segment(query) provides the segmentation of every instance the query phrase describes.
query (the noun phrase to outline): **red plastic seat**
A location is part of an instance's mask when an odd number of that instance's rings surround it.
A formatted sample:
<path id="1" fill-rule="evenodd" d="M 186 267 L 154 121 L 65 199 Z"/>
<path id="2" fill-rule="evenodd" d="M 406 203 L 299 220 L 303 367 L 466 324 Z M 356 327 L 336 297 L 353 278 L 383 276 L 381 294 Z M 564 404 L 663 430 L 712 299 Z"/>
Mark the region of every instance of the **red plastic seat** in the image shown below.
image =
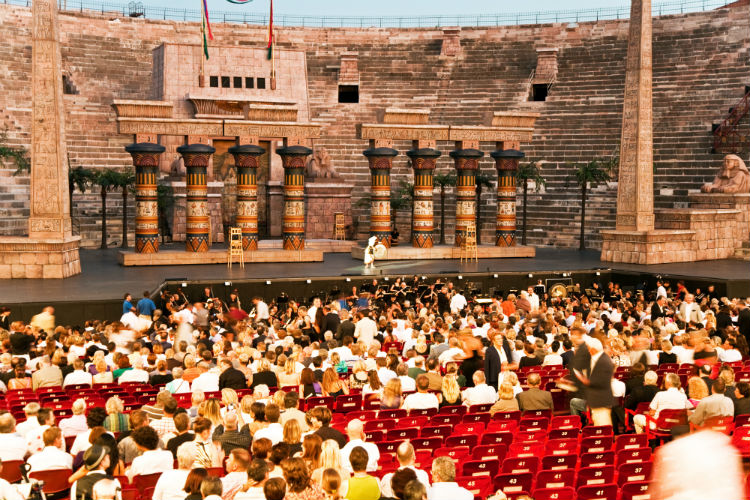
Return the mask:
<path id="1" fill-rule="evenodd" d="M 484 423 L 480 422 L 475 422 L 471 423 L 463 423 L 456 425 L 453 429 L 453 433 L 458 434 L 475 434 L 480 435 L 484 433 L 485 429 Z"/>
<path id="2" fill-rule="evenodd" d="M 455 426 L 461 422 L 461 415 L 457 414 L 438 414 L 430 418 L 430 424 L 435 426 L 440 425 L 446 425 Z"/>
<path id="3" fill-rule="evenodd" d="M 208 474 L 212 476 L 219 477 L 224 477 L 226 474 L 224 467 L 213 467 L 207 469 Z M 146 488 L 150 487 L 152 486 L 146 486 Z M 158 476 L 157 479 L 158 481 Z"/>
<path id="4" fill-rule="evenodd" d="M 536 480 L 535 487 L 543 489 L 571 488 L 571 489 L 575 487 L 575 470 L 571 469 L 565 469 L 563 470 L 541 470 L 536 476 Z"/>
<path id="5" fill-rule="evenodd" d="M 600 485 L 584 486 L 577 489 L 578 500 L 617 500 L 617 496 L 618 490 L 616 484 L 606 484 Z"/>
<path id="6" fill-rule="evenodd" d="M 372 430 L 368 431 L 365 431 L 365 437 L 368 442 L 375 442 L 384 441 L 386 438 L 386 432 L 388 431 L 382 430 Z"/>
<path id="7" fill-rule="evenodd" d="M 634 482 L 627 483 L 621 486 L 620 500 L 650 500 L 651 496 L 649 492 L 650 483 L 646 481 L 640 481 Z"/>
<path id="8" fill-rule="evenodd" d="M 20 471 L 20 466 L 26 463 L 22 460 L 15 460 L 13 461 L 6 461 L 2 463 L 2 470 L 0 473 L 0 478 L 4 479 L 10 483 L 14 483 L 22 479 L 22 475 Z"/>
<path id="9" fill-rule="evenodd" d="M 502 462 L 506 458 L 508 446 L 504 444 L 490 444 L 488 445 L 479 445 L 473 448 L 471 456 L 475 460 L 484 460 L 497 459 Z"/>
<path id="10" fill-rule="evenodd" d="M 452 426 L 448 425 L 444 425 L 438 426 L 430 425 L 432 426 L 423 427 L 421 430 L 420 436 L 425 438 L 432 437 L 437 437 L 446 438 L 451 434 L 453 430 Z"/>
<path id="11" fill-rule="evenodd" d="M 497 474 L 500 464 L 499 459 L 490 459 L 488 460 L 471 460 L 463 462 L 462 476 L 486 476 L 493 477 Z"/>
<path id="12" fill-rule="evenodd" d="M 488 403 L 484 404 L 477 404 L 469 406 L 468 411 L 469 414 L 476 413 L 482 413 L 489 412 L 489 411 L 492 406 L 492 404 Z"/>
<path id="13" fill-rule="evenodd" d="M 411 443 L 415 450 L 435 450 L 439 448 L 443 445 L 444 439 L 438 436 L 431 437 L 420 437 L 412 439 Z"/>
<path id="14" fill-rule="evenodd" d="M 638 463 L 651 460 L 651 447 L 644 447 L 642 448 L 628 449 L 617 452 L 615 464 L 618 466 L 627 463 Z"/>
<path id="15" fill-rule="evenodd" d="M 425 409 L 413 409 L 409 411 L 409 416 L 425 416 L 430 418 L 438 413 L 438 409 L 434 408 L 427 408 Z"/>
<path id="16" fill-rule="evenodd" d="M 613 426 L 587 426 L 582 428 L 582 437 L 593 437 L 613 435 Z"/>
<path id="17" fill-rule="evenodd" d="M 486 430 L 488 432 L 515 432 L 518 427 L 518 421 L 512 420 L 496 420 L 492 419 L 487 425 Z"/>
<path id="18" fill-rule="evenodd" d="M 613 466 L 615 462 L 615 454 L 611 451 L 604 452 L 585 453 L 580 456 L 580 467 L 596 467 Z"/>
<path id="19" fill-rule="evenodd" d="M 467 446 L 459 446 L 457 447 L 448 447 L 438 448 L 435 452 L 435 457 L 446 456 L 452 458 L 454 461 L 459 462 L 463 461 L 463 459 L 469 456 L 470 452 L 470 448 Z"/>
<path id="20" fill-rule="evenodd" d="M 533 479 L 533 474 L 530 472 L 526 472 L 522 473 L 503 473 L 499 474 L 493 479 L 492 483 L 495 490 L 502 490 L 507 495 L 514 494 L 518 494 L 522 492 L 529 493 L 531 490 Z"/>
<path id="21" fill-rule="evenodd" d="M 342 395 L 335 398 L 334 410 L 335 412 L 344 413 L 361 410 L 363 401 L 362 397 L 358 395 Z"/>
<path id="22" fill-rule="evenodd" d="M 320 406 L 324 406 L 328 408 L 332 411 L 334 411 L 334 397 L 329 396 L 325 397 L 313 396 L 305 399 L 305 406 L 306 410 L 310 410 L 316 407 Z M 206 400 L 210 397 L 206 394 Z M 220 392 L 217 396 L 220 397 Z"/>
<path id="23" fill-rule="evenodd" d="M 491 477 L 481 476 L 460 476 L 456 478 L 456 482 L 462 487 L 468 490 L 476 497 L 485 498 L 494 492 L 492 490 L 493 483 Z"/>
<path id="24" fill-rule="evenodd" d="M 156 473 L 144 475 L 137 475 L 133 477 L 133 484 L 139 492 L 141 492 L 142 498 L 144 491 L 148 488 L 154 488 L 158 480 L 161 475 L 160 471 L 159 473 Z M 208 469 L 209 473 L 215 469 L 219 468 L 215 468 L 213 469 Z M 221 469 L 223 473 L 223 468 L 221 468 Z"/>
<path id="25" fill-rule="evenodd" d="M 614 466 L 605 466 L 603 467 L 583 467 L 579 469 L 577 479 L 577 487 L 608 484 L 614 482 Z"/>
<path id="26" fill-rule="evenodd" d="M 581 418 L 577 415 L 565 415 L 563 416 L 554 416 L 550 422 L 551 429 L 581 429 Z"/>
<path id="27" fill-rule="evenodd" d="M 536 457 L 530 457 L 526 458 L 504 458 L 502 465 L 501 472 L 505 474 L 520 473 L 524 473 L 528 472 L 535 475 L 539 468 L 539 459 Z"/>
<path id="28" fill-rule="evenodd" d="M 611 450 L 612 448 L 613 441 L 611 436 L 595 436 L 581 439 L 581 446 L 580 448 L 582 453 L 593 453 L 607 451 Z"/>
<path id="29" fill-rule="evenodd" d="M 509 449 L 509 456 L 512 457 L 522 458 L 531 457 L 540 457 L 544 456 L 544 443 L 512 443 Z"/>
<path id="30" fill-rule="evenodd" d="M 646 435 L 648 440 L 657 439 L 661 441 L 667 438 L 671 438 L 671 429 L 674 427 L 688 424 L 687 411 L 685 410 L 664 409 L 660 411 L 656 419 L 647 414 L 646 415 L 647 424 L 645 428 Z M 655 428 L 652 429 L 652 423 Z"/>
<path id="31" fill-rule="evenodd" d="M 615 453 L 625 449 L 631 449 L 644 447 L 648 446 L 648 440 L 646 434 L 626 434 L 617 436 L 614 441 L 614 447 Z"/>
<path id="32" fill-rule="evenodd" d="M 535 443 L 539 443 L 544 442 L 547 436 L 546 430 L 542 429 L 534 429 L 536 430 L 519 431 L 514 433 L 514 442 Z"/>
<path id="33" fill-rule="evenodd" d="M 468 435 L 453 435 L 446 438 L 445 443 L 445 447 L 466 446 L 472 448 L 478 444 L 478 436 L 474 434 Z"/>
<path id="34" fill-rule="evenodd" d="M 548 470 L 576 469 L 578 460 L 578 456 L 574 455 L 559 455 L 557 456 L 545 456 L 542 460 L 542 470 Z"/>
<path id="35" fill-rule="evenodd" d="M 481 445 L 491 445 L 504 444 L 508 446 L 513 442 L 514 438 L 512 433 L 508 432 L 485 432 L 481 438 Z"/>
<path id="36" fill-rule="evenodd" d="M 520 421 L 521 417 L 521 411 L 511 411 L 509 412 L 498 412 L 493 415 L 493 420 L 501 420 L 499 421 L 507 420 Z"/>
<path id="37" fill-rule="evenodd" d="M 397 426 L 400 427 L 408 428 L 412 427 L 421 429 L 427 425 L 429 418 L 425 416 L 414 416 L 408 415 L 410 416 L 398 418 Z"/>
<path id="38" fill-rule="evenodd" d="M 481 423 L 485 425 L 490 422 L 491 418 L 490 413 L 467 413 L 462 416 L 462 423 Z"/>
<path id="39" fill-rule="evenodd" d="M 743 457 L 750 457 L 750 425 L 743 425 L 745 426 L 735 428 L 735 431 L 732 437 L 732 442 L 737 449 L 739 450 Z"/>
<path id="40" fill-rule="evenodd" d="M 385 419 L 397 419 L 402 418 L 407 416 L 407 411 L 403 409 L 387 409 L 385 410 L 380 410 L 378 413 L 378 419 L 382 420 Z"/>
<path id="41" fill-rule="evenodd" d="M 521 419 L 519 426 L 522 431 L 542 429 L 546 431 L 549 427 L 549 419 L 544 417 L 533 417 L 529 418 L 525 417 Z"/>
<path id="42" fill-rule="evenodd" d="M 449 406 L 444 406 L 439 410 L 438 415 L 463 415 L 467 413 L 467 408 L 462 405 L 453 405 Z"/>
<path id="43" fill-rule="evenodd" d="M 396 420 L 382 420 L 378 419 L 364 422 L 364 430 L 367 431 L 374 430 L 378 430 L 387 431 L 396 427 Z"/>
<path id="44" fill-rule="evenodd" d="M 419 433 L 419 428 L 395 428 L 387 431 L 386 439 L 390 441 L 399 440 L 410 440 L 418 437 Z"/>
<path id="45" fill-rule="evenodd" d="M 635 463 L 626 463 L 619 466 L 617 470 L 617 483 L 621 488 L 625 483 L 636 482 L 649 481 L 652 470 L 652 462 Z"/>
<path id="46" fill-rule="evenodd" d="M 347 413 L 344 417 L 345 421 L 348 421 L 356 419 L 366 422 L 373 420 L 377 420 L 377 412 L 372 410 L 355 410 Z M 334 417 L 336 414 L 334 412 Z"/>
<path id="47" fill-rule="evenodd" d="M 71 473 L 70 469 L 57 469 L 53 470 L 30 472 L 29 477 L 43 482 L 42 490 L 47 496 L 58 493 L 70 490 L 70 485 L 67 480 Z"/>
<path id="48" fill-rule="evenodd" d="M 545 455 L 555 455 L 578 454 L 578 441 L 574 439 L 561 439 L 559 440 L 548 440 L 545 447 Z"/>
<path id="49" fill-rule="evenodd" d="M 376 444 L 378 448 L 381 455 L 386 453 L 395 454 L 398 447 L 403 441 L 385 441 L 377 442 Z"/>
<path id="50" fill-rule="evenodd" d="M 522 415 L 522 419 L 533 418 L 544 418 L 548 420 L 552 419 L 552 410 L 546 409 L 541 410 L 527 410 L 523 411 Z"/>
<path id="51" fill-rule="evenodd" d="M 572 428 L 560 429 L 553 428 L 549 430 L 548 439 L 552 440 L 555 439 L 578 439 L 580 433 L 579 429 Z"/>
<path id="52" fill-rule="evenodd" d="M 534 500 L 577 500 L 576 491 L 572 488 L 553 488 L 549 489 L 542 488 L 534 490 L 533 495 Z"/>

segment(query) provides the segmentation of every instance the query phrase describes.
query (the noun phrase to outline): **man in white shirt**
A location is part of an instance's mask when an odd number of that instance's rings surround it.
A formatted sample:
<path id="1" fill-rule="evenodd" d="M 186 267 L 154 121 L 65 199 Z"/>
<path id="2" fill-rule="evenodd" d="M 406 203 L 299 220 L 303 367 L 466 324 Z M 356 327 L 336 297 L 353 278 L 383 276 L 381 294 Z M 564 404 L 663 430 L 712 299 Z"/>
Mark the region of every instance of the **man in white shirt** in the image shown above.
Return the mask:
<path id="1" fill-rule="evenodd" d="M 538 310 L 540 305 L 540 300 L 539 296 L 535 292 L 533 287 L 528 287 L 528 296 L 527 298 L 530 304 L 531 308 L 531 312 L 534 312 Z"/>
<path id="2" fill-rule="evenodd" d="M 198 364 L 198 367 L 201 373 L 198 377 L 193 380 L 192 385 L 192 391 L 213 392 L 219 391 L 219 374 L 212 372 L 208 363 L 203 361 Z"/>
<path id="3" fill-rule="evenodd" d="M 661 411 L 667 409 L 682 409 L 686 410 L 694 408 L 685 394 L 679 390 L 681 383 L 679 377 L 676 373 L 668 373 L 665 377 L 664 385 L 667 389 L 656 393 L 649 406 L 651 416 L 655 419 L 657 419 Z M 635 415 L 633 420 L 636 433 L 643 433 L 647 421 L 645 415 Z"/>
<path id="4" fill-rule="evenodd" d="M 0 460 L 4 462 L 12 461 L 23 460 L 27 453 L 27 443 L 25 439 L 16 433 L 16 421 L 11 413 L 5 413 L 0 416 Z"/>
<path id="5" fill-rule="evenodd" d="M 396 372 L 397 376 L 401 383 L 402 392 L 409 392 L 416 391 L 416 381 L 412 378 L 408 376 L 408 368 L 406 364 L 400 363 L 396 368 Z"/>
<path id="6" fill-rule="evenodd" d="M 235 496 L 248 481 L 248 474 L 247 470 L 250 463 L 250 455 L 248 451 L 244 449 L 237 448 L 230 452 L 226 465 L 227 474 L 221 478 L 222 484 L 222 500 L 233 500 Z"/>
<path id="7" fill-rule="evenodd" d="M 86 384 L 90 386 L 93 384 L 93 379 L 92 375 L 84 370 L 84 362 L 80 359 L 76 359 L 73 363 L 74 371 L 68 374 L 65 378 L 63 382 L 63 388 L 69 385 L 82 384 Z"/>
<path id="8" fill-rule="evenodd" d="M 459 290 L 451 299 L 450 304 L 451 314 L 457 314 L 464 309 L 467 305 L 467 300 L 463 294 L 463 290 Z"/>
<path id="9" fill-rule="evenodd" d="M 359 318 L 355 326 L 354 337 L 369 347 L 374 341 L 375 337 L 377 334 L 377 324 L 367 316 L 367 310 L 357 312 Z"/>
<path id="10" fill-rule="evenodd" d="M 435 394 L 428 392 L 429 382 L 429 378 L 424 374 L 419 374 L 416 379 L 417 393 L 408 395 L 405 399 L 402 408 L 408 411 L 415 409 L 439 408 L 439 400 Z"/>
<path id="11" fill-rule="evenodd" d="M 492 387 L 486 384 L 484 372 L 480 371 L 476 371 L 472 377 L 475 386 L 464 390 L 462 396 L 464 405 L 469 406 L 481 404 L 494 404 L 498 399 L 498 392 Z"/>
<path id="12" fill-rule="evenodd" d="M 153 493 L 152 500 L 184 500 L 184 491 L 180 488 L 175 486 L 184 484 L 191 470 L 196 457 L 195 448 L 191 442 L 181 444 L 177 449 L 176 456 L 178 468 L 168 471 L 164 471 L 157 482 Z"/>
<path id="13" fill-rule="evenodd" d="M 419 469 L 415 466 L 415 454 L 413 446 L 407 441 L 403 441 L 398 447 L 396 451 L 396 457 L 399 463 L 399 467 L 397 470 L 408 468 L 412 469 L 415 473 L 418 481 L 424 485 L 426 489 L 430 487 L 429 478 L 428 474 L 424 471 Z M 392 490 L 391 481 L 394 473 L 388 473 L 381 478 L 380 486 L 381 497 L 387 498 L 391 498 L 395 497 Z"/>
<path id="14" fill-rule="evenodd" d="M 473 500 L 474 496 L 470 491 L 460 486 L 455 482 L 456 472 L 455 462 L 450 457 L 445 456 L 438 457 L 433 460 L 431 472 L 433 484 L 428 493 L 428 500 Z"/>
<path id="15" fill-rule="evenodd" d="M 438 360 L 442 366 L 448 365 L 447 363 L 456 361 L 458 359 L 463 359 L 464 351 L 460 346 L 457 338 L 453 337 L 454 338 L 450 338 L 448 344 L 450 347 L 439 355 Z"/>
<path id="16" fill-rule="evenodd" d="M 261 438 L 265 438 L 270 439 L 273 445 L 275 445 L 283 440 L 283 428 L 279 422 L 280 416 L 280 408 L 274 404 L 268 404 L 265 409 L 265 414 L 266 420 L 269 424 L 268 426 L 255 432 L 252 440 L 257 440 Z"/>
<path id="17" fill-rule="evenodd" d="M 26 437 L 28 452 L 31 455 L 40 451 L 44 448 L 45 444 L 43 438 L 44 432 L 55 424 L 55 418 L 51 409 L 42 408 L 36 417 L 40 423 L 40 426 L 27 433 Z"/>
<path id="18" fill-rule="evenodd" d="M 377 471 L 380 455 L 378 447 L 373 443 L 364 442 L 365 435 L 362 421 L 358 419 L 354 419 L 348 423 L 346 430 L 349 441 L 340 452 L 341 461 L 343 468 L 351 474 L 354 472 L 349 459 L 352 450 L 356 447 L 362 447 L 368 454 L 367 472 Z"/>
<path id="19" fill-rule="evenodd" d="M 732 338 L 728 337 L 725 342 L 723 346 L 723 351 L 719 356 L 719 360 L 727 363 L 741 361 L 742 359 L 742 355 L 736 348 L 736 341 Z"/>
<path id="20" fill-rule="evenodd" d="M 166 384 L 165 389 L 166 390 L 173 394 L 190 393 L 192 392 L 190 383 L 182 378 L 184 371 L 182 367 L 176 367 L 172 370 L 173 380 Z"/>
<path id="21" fill-rule="evenodd" d="M 45 447 L 40 451 L 34 454 L 27 459 L 27 463 L 31 467 L 30 472 L 60 469 L 72 469 L 73 463 L 73 457 L 62 450 L 63 442 L 62 433 L 58 427 L 50 427 L 44 432 L 43 439 Z"/>
<path id="22" fill-rule="evenodd" d="M 24 413 L 26 417 L 25 421 L 16 425 L 16 433 L 21 436 L 24 436 L 30 431 L 40 426 L 37 418 L 36 417 L 41 407 L 36 401 L 25 405 L 24 409 Z"/>
<path id="23" fill-rule="evenodd" d="M 133 368 L 122 373 L 118 379 L 118 383 L 121 384 L 125 382 L 134 382 L 149 383 L 149 373 L 143 369 L 143 360 L 139 354 L 134 354 L 129 357 Z"/>
<path id="24" fill-rule="evenodd" d="M 661 281 L 657 281 L 657 290 L 656 295 L 657 297 L 661 297 L 668 298 L 666 289 Z"/>
<path id="25" fill-rule="evenodd" d="M 139 450 L 143 452 L 141 455 L 133 459 L 131 466 L 127 469 L 126 474 L 132 483 L 134 476 L 152 474 L 173 469 L 173 457 L 170 451 L 158 449 L 159 443 L 159 437 L 156 431 L 151 427 L 146 425 L 138 428 L 133 431 L 130 436 Z"/>
<path id="26" fill-rule="evenodd" d="M 686 293 L 684 302 L 680 306 L 676 316 L 680 320 L 687 324 L 691 322 L 696 324 L 704 322 L 704 314 L 698 304 L 694 302 L 694 295 Z"/>

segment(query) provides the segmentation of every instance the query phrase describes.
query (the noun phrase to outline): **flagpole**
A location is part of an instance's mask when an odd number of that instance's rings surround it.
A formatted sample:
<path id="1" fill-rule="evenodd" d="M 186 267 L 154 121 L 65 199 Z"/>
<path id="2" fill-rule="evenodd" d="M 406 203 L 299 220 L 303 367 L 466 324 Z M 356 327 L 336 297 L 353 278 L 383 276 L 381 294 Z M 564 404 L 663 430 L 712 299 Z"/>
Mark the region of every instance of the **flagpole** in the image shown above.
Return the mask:
<path id="1" fill-rule="evenodd" d="M 275 61 L 275 33 L 273 29 L 273 0 L 270 0 L 270 7 L 269 30 L 269 39 L 271 54 L 271 61 L 272 65 L 270 79 L 270 84 L 271 90 L 276 90 Z"/>
<path id="2" fill-rule="evenodd" d="M 205 68 L 205 62 L 204 51 L 203 47 L 205 36 L 205 12 L 204 12 L 202 0 L 201 1 L 201 11 L 202 15 L 201 32 L 201 41 L 199 53 L 200 53 L 200 59 L 199 82 L 199 87 L 205 87 L 205 76 L 204 72 Z"/>

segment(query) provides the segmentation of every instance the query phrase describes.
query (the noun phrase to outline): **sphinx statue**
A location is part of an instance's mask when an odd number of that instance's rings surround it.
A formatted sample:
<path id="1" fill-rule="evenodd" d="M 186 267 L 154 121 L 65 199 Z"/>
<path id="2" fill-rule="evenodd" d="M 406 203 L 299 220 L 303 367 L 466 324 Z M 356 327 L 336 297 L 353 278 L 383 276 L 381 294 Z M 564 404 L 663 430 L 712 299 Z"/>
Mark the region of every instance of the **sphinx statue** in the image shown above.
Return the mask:
<path id="1" fill-rule="evenodd" d="M 730 194 L 739 193 L 750 193 L 750 172 L 742 159 L 738 155 L 730 154 L 725 156 L 722 166 L 718 174 L 712 183 L 706 183 L 701 187 L 701 191 L 705 193 L 726 193 Z"/>
<path id="2" fill-rule="evenodd" d="M 325 147 L 315 149 L 311 159 L 308 161 L 306 169 L 306 177 L 313 179 L 320 178 L 339 178 L 338 174 L 335 170 L 331 162 L 330 156 Z"/>

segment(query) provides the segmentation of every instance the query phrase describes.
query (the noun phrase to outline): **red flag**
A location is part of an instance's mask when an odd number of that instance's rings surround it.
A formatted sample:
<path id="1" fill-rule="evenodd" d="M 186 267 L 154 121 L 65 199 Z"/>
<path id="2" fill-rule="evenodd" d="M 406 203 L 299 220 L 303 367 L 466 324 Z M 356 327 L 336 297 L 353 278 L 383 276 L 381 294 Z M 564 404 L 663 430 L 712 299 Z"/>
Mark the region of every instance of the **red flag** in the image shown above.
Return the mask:
<path id="1" fill-rule="evenodd" d="M 270 9 L 269 22 L 268 43 L 267 47 L 268 49 L 268 53 L 267 58 L 270 59 L 272 58 L 273 44 L 274 39 L 273 30 L 273 0 L 270 0 Z"/>
<path id="2" fill-rule="evenodd" d="M 207 4 L 206 0 L 203 0 L 204 11 L 205 21 L 208 33 L 208 37 L 211 41 L 212 40 L 214 39 L 212 33 L 210 25 Z"/>

